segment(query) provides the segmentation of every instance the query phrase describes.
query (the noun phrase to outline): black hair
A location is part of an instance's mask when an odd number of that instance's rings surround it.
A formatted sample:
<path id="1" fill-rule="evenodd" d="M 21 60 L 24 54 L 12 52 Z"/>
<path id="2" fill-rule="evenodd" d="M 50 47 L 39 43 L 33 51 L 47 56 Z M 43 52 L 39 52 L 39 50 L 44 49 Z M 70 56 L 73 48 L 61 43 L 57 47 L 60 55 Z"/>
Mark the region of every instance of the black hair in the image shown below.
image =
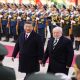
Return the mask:
<path id="1" fill-rule="evenodd" d="M 24 25 L 27 24 L 32 24 L 32 21 L 26 21 L 24 24 Z"/>

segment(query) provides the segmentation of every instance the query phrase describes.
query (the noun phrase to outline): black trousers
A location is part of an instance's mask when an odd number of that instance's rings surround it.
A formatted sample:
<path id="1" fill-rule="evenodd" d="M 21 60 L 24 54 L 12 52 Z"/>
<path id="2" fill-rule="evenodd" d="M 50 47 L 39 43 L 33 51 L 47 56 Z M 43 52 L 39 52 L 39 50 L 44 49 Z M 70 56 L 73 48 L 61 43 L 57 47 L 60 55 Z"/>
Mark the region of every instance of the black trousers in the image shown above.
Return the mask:
<path id="1" fill-rule="evenodd" d="M 26 73 L 26 75 L 24 79 L 25 80 L 26 80 L 30 77 L 32 73 Z"/>
<path id="2" fill-rule="evenodd" d="M 1 26 L 0 28 L 0 40 L 1 38 Z"/>
<path id="3" fill-rule="evenodd" d="M 2 31 L 3 31 L 2 35 L 5 36 L 6 36 L 6 25 L 2 25 Z"/>
<path id="4" fill-rule="evenodd" d="M 44 44 L 45 42 L 45 28 L 39 28 L 38 30 L 38 34 L 39 34 Z"/>

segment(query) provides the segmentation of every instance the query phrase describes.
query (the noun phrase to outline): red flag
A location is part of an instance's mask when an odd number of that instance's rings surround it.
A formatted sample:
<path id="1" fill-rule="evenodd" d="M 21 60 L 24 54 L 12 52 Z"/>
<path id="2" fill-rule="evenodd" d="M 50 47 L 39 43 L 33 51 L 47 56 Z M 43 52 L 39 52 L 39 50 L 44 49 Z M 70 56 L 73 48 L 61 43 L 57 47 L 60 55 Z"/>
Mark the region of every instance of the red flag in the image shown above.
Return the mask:
<path id="1" fill-rule="evenodd" d="M 35 3 L 41 6 L 42 6 L 42 2 L 39 0 L 35 0 Z"/>
<path id="2" fill-rule="evenodd" d="M 19 0 L 19 4 L 22 4 L 22 0 Z"/>
<path id="3" fill-rule="evenodd" d="M 75 4 L 76 0 L 70 0 L 70 2 L 74 2 Z"/>

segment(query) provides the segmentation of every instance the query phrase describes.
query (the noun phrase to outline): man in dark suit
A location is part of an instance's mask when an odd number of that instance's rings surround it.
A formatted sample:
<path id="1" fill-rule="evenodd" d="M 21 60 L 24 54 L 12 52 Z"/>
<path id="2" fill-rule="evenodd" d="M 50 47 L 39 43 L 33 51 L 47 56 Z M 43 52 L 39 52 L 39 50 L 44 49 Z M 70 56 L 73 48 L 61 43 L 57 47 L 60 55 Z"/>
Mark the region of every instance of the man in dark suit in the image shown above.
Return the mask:
<path id="1" fill-rule="evenodd" d="M 13 57 L 12 60 L 14 60 L 14 59 L 17 55 L 19 51 L 19 71 L 22 72 L 26 73 L 27 78 L 29 74 L 30 76 L 31 73 L 38 72 L 40 70 L 40 66 L 39 63 L 41 63 L 43 57 L 44 49 L 43 43 L 39 35 L 33 31 L 33 27 L 31 22 L 26 22 L 24 25 L 24 31 L 26 31 L 22 33 L 19 37 L 16 43 L 12 56 Z"/>
<path id="2" fill-rule="evenodd" d="M 13 68 L 8 68 L 10 67 L 3 66 L 2 62 L 5 56 L 5 54 L 6 56 L 8 52 L 6 48 L 1 44 L 0 45 L 0 80 L 16 80 L 16 78 L 15 73 Z"/>
<path id="3" fill-rule="evenodd" d="M 48 72 L 50 73 L 54 73 L 52 74 L 57 73 L 63 73 L 68 74 L 69 67 L 71 66 L 73 58 L 74 53 L 73 48 L 71 41 L 71 40 L 68 39 L 63 36 L 62 35 L 62 28 L 60 27 L 55 27 L 52 32 L 53 32 L 53 37 L 51 38 L 50 39 L 48 42 L 47 48 L 43 59 L 43 66 L 45 66 L 45 63 L 48 57 L 49 57 L 49 61 Z"/>

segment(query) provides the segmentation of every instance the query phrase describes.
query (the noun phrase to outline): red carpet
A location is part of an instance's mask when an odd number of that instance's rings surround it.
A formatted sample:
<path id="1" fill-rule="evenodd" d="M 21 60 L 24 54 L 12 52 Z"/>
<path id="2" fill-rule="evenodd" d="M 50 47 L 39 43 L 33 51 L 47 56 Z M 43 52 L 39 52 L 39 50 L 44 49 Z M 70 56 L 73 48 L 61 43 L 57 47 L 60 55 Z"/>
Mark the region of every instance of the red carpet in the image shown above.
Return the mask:
<path id="1" fill-rule="evenodd" d="M 6 46 L 8 45 L 4 46 L 8 49 L 8 53 L 7 57 L 11 57 L 12 55 L 13 49 L 14 51 L 14 46 Z M 72 65 L 75 64 L 75 60 L 76 56 L 74 56 L 73 60 Z M 18 56 L 17 57 L 18 59 Z M 48 61 L 47 60 L 47 62 L 48 62 Z"/>
<path id="2" fill-rule="evenodd" d="M 14 46 L 6 46 L 8 45 L 4 46 L 7 48 L 8 52 L 8 53 L 7 57 L 11 57 L 14 49 Z M 17 57 L 18 57 L 18 56 L 17 55 Z"/>

